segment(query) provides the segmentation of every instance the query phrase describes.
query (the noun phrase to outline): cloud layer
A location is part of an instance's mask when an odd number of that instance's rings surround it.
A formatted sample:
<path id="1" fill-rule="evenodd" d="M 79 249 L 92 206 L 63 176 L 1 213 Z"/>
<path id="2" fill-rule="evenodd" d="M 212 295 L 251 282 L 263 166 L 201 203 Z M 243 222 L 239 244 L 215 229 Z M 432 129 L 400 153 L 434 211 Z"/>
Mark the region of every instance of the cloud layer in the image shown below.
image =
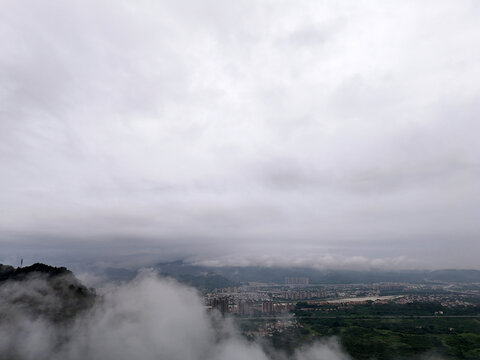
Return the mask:
<path id="1" fill-rule="evenodd" d="M 52 257 L 130 255 L 142 248 L 146 253 L 203 257 L 207 260 L 233 251 L 240 257 L 268 253 L 276 257 L 314 256 L 340 259 L 346 263 L 364 258 L 368 264 L 406 258 L 402 266 L 455 267 L 478 267 L 479 237 L 476 214 L 480 212 L 478 142 L 480 34 L 480 8 L 475 1 L 374 2 L 368 1 L 302 1 L 293 3 L 273 1 L 125 1 L 6 1 L 0 16 L 0 207 L 0 247 L 4 256 Z"/>

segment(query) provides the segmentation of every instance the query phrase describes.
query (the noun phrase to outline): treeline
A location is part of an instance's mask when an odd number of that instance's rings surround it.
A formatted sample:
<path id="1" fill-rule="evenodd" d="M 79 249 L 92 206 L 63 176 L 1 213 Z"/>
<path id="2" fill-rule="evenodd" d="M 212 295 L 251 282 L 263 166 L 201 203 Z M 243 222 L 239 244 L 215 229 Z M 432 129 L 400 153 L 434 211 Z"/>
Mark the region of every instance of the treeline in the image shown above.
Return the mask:
<path id="1" fill-rule="evenodd" d="M 437 302 L 421 302 L 419 301 L 405 304 L 387 303 L 379 303 L 369 302 L 365 304 L 311 304 L 304 302 L 298 302 L 294 311 L 297 317 L 314 316 L 322 316 L 326 314 L 338 316 L 363 316 L 367 317 L 378 316 L 430 316 L 435 315 L 440 316 L 444 315 L 457 316 L 480 316 L 480 305 L 466 306 L 461 306 L 447 307 Z"/>

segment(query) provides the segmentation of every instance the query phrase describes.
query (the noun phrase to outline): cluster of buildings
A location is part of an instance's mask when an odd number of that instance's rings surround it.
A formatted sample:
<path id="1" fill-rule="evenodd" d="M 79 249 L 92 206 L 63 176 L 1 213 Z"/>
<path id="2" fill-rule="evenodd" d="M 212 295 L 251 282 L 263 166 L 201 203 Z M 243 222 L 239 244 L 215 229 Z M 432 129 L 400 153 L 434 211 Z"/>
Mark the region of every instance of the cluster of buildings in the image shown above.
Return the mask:
<path id="1" fill-rule="evenodd" d="M 418 302 L 429 302 L 438 303 L 445 307 L 470 306 L 474 305 L 465 295 L 457 294 L 451 293 L 453 294 L 437 294 L 415 295 L 407 295 L 397 299 L 393 302 L 400 304 L 404 304 Z"/>
<path id="2" fill-rule="evenodd" d="M 241 316 L 270 315 L 289 312 L 295 308 L 296 302 L 277 302 L 269 300 L 265 301 L 257 302 L 246 300 L 240 300 L 236 302 L 232 297 L 228 297 L 211 298 L 206 305 L 209 310 L 217 310 L 223 315 L 229 313 Z"/>
<path id="3" fill-rule="evenodd" d="M 270 321 L 266 321 L 262 323 L 255 329 L 250 329 L 244 332 L 244 335 L 248 338 L 256 338 L 261 337 L 272 336 L 277 333 L 281 333 L 290 329 L 294 328 L 303 327 L 293 318 L 288 319 L 283 319 Z"/>
<path id="4" fill-rule="evenodd" d="M 327 296 L 328 294 L 326 290 L 319 290 L 315 289 L 313 290 L 297 290 L 299 291 L 292 290 L 288 290 L 281 293 L 283 299 L 292 300 L 301 300 L 319 298 L 323 298 Z"/>
<path id="5" fill-rule="evenodd" d="M 308 285 L 309 283 L 309 278 L 307 277 L 286 277 L 285 280 L 285 284 L 290 285 Z"/>
<path id="6" fill-rule="evenodd" d="M 405 284 L 397 283 L 377 283 L 372 285 L 373 289 L 375 289 L 379 291 L 400 291 L 405 290 L 406 287 Z"/>
<path id="7" fill-rule="evenodd" d="M 241 316 L 260 316 L 285 313 L 291 311 L 298 302 L 321 305 L 329 303 L 344 304 L 348 306 L 353 303 L 360 304 L 369 302 L 382 303 L 393 302 L 401 304 L 412 302 L 435 302 L 447 307 L 473 305 L 468 301 L 470 296 L 478 295 L 476 289 L 452 289 L 453 285 L 427 284 L 387 283 L 363 284 L 351 284 L 309 285 L 309 279 L 304 277 L 287 277 L 284 284 L 250 283 L 244 286 L 217 289 L 205 295 L 205 305 L 210 309 L 215 309 L 224 315 L 229 313 Z M 390 292 L 394 295 L 383 295 L 382 292 Z"/>

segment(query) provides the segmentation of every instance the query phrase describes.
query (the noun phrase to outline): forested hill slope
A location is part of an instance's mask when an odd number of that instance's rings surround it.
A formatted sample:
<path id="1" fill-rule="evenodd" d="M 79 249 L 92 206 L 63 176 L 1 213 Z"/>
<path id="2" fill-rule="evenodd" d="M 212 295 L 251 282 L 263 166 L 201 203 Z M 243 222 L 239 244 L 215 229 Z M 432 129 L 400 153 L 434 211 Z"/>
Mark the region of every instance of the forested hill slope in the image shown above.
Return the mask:
<path id="1" fill-rule="evenodd" d="M 67 321 L 73 318 L 81 312 L 91 307 L 95 299 L 95 292 L 82 284 L 71 271 L 63 267 L 54 267 L 39 263 L 20 268 L 0 264 L 0 296 L 2 300 L 0 307 L 0 321 L 5 321 L 15 316 L 24 315 L 46 317 L 53 321 Z"/>

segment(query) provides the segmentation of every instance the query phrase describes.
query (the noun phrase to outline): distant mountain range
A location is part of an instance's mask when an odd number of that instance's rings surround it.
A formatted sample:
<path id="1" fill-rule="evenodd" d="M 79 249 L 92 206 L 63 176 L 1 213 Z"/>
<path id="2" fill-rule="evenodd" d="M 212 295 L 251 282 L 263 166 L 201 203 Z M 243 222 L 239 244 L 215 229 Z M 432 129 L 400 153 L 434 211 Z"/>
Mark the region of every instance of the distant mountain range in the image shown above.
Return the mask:
<path id="1" fill-rule="evenodd" d="M 283 284 L 286 277 L 308 277 L 311 284 L 340 284 L 363 283 L 396 282 L 420 283 L 431 282 L 448 282 L 471 283 L 480 282 L 480 270 L 458 270 L 454 269 L 438 270 L 400 270 L 396 271 L 380 270 L 323 270 L 301 267 L 293 267 L 289 268 L 281 267 L 240 267 L 236 266 L 214 267 L 195 265 L 180 260 L 175 262 L 159 263 L 155 267 L 160 273 L 178 278 L 192 277 L 205 278 L 216 276 L 216 281 L 232 285 L 241 283 L 254 282 Z"/>
<path id="2" fill-rule="evenodd" d="M 195 265 L 183 260 L 159 263 L 152 266 L 161 275 L 171 277 L 181 282 L 202 290 L 211 290 L 215 288 L 231 287 L 251 282 L 278 284 L 284 284 L 287 277 L 308 277 L 310 284 L 340 284 L 396 282 L 401 283 L 430 283 L 435 282 L 480 283 L 480 270 L 444 269 L 440 270 L 322 270 L 304 267 L 273 267 L 251 266 L 244 267 L 236 266 L 213 267 L 209 266 Z M 97 274 L 109 281 L 128 281 L 134 278 L 138 274 L 138 269 L 112 268 L 97 269 Z"/>

